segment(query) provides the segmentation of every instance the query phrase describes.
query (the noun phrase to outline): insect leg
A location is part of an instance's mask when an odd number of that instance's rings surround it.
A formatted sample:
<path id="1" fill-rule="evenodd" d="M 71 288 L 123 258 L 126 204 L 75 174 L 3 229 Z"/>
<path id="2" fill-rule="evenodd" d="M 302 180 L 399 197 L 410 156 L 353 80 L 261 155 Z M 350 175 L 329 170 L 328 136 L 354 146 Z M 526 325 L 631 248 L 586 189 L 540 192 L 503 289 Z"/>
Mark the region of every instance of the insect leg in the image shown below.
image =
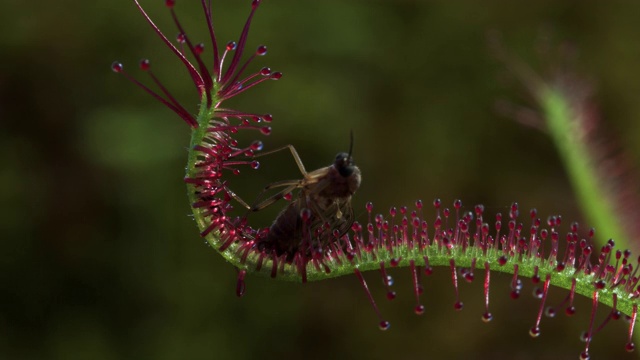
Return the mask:
<path id="1" fill-rule="evenodd" d="M 239 196 L 229 188 L 225 186 L 225 192 L 240 204 L 248 210 L 257 211 L 262 209 L 276 201 L 286 194 L 286 193 L 290 192 L 299 186 L 300 180 L 286 180 L 284 181 L 280 181 L 270 184 L 264 188 L 262 192 L 255 201 L 257 202 L 260 198 L 267 190 L 278 187 L 288 186 L 290 187 L 275 194 L 269 198 L 256 205 L 251 206 L 246 202 Z M 276 199 L 259 208 L 256 208 L 263 203 L 264 203 L 272 198 Z"/>
<path id="2" fill-rule="evenodd" d="M 274 203 L 281 198 L 286 194 L 294 190 L 299 187 L 299 182 L 293 183 L 287 183 L 279 184 L 279 186 L 289 186 L 284 189 L 264 200 L 256 204 L 249 208 L 249 210 L 254 211 L 258 211 L 263 209 Z M 272 188 L 276 186 L 271 186 Z"/>
<path id="3" fill-rule="evenodd" d="M 225 185 L 225 189 L 226 193 L 234 199 L 244 207 L 249 210 L 252 208 L 247 204 L 247 203 L 231 190 L 227 187 Z"/>
<path id="4" fill-rule="evenodd" d="M 279 187 L 290 186 L 294 185 L 297 187 L 301 187 L 301 181 L 299 180 L 283 180 L 275 182 L 274 182 L 266 186 L 263 190 L 263 192 L 269 190 L 273 188 Z"/>
<path id="5" fill-rule="evenodd" d="M 284 195 L 296 189 L 301 187 L 301 180 L 283 180 L 276 182 L 267 185 L 257 197 L 252 206 L 246 206 L 247 210 L 248 210 L 242 218 L 246 218 L 250 212 L 254 212 L 259 211 L 271 205 L 277 201 L 284 197 Z M 268 190 L 280 187 L 286 187 L 285 189 L 281 190 L 267 198 L 263 200 L 260 199 L 266 194 Z"/>
<path id="6" fill-rule="evenodd" d="M 297 152 L 293 146 L 294 145 L 285 145 L 285 146 L 264 152 L 262 152 L 253 156 L 255 159 L 255 157 L 259 157 L 271 154 L 284 150 L 287 148 L 289 149 L 299 169 L 303 176 L 307 176 L 307 172 L 301 159 Z"/>
<path id="7" fill-rule="evenodd" d="M 256 204 L 265 201 L 260 199 L 266 194 L 268 190 L 279 187 L 289 187 L 294 186 L 294 190 L 297 187 L 301 187 L 300 180 L 281 180 L 283 181 L 278 181 L 270 184 L 265 187 L 257 197 L 252 204 Z M 278 199 L 286 194 L 283 189 L 270 197 L 277 197 Z M 256 206 L 249 207 L 250 210 Z"/>

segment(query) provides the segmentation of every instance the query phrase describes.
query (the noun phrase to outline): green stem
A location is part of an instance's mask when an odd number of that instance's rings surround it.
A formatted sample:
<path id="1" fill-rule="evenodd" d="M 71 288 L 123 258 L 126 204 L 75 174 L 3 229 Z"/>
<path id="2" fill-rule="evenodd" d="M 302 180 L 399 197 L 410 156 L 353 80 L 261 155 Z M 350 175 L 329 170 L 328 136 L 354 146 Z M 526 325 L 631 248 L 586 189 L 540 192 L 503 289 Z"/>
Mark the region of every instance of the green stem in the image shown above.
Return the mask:
<path id="1" fill-rule="evenodd" d="M 610 238 L 614 239 L 617 246 L 624 249 L 631 248 L 628 236 L 624 232 L 619 216 L 617 216 L 614 204 L 602 183 L 601 177 L 595 167 L 595 161 L 591 160 L 592 152 L 585 140 L 584 131 L 579 124 L 578 115 L 561 91 L 548 87 L 539 92 L 539 97 L 545 116 L 550 134 L 556 146 L 567 171 L 575 193 L 590 224 L 597 229 L 597 235 L 601 234 L 604 236 L 597 236 L 599 243 L 603 244 Z"/>

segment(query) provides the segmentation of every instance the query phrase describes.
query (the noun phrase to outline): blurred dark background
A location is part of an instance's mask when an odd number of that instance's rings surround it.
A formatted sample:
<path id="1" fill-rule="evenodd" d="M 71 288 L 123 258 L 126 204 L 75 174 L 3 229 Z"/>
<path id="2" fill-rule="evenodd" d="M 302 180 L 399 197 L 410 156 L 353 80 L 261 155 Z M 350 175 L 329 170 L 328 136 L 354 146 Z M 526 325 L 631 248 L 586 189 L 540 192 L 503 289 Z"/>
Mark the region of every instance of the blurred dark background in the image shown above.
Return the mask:
<path id="1" fill-rule="evenodd" d="M 385 302 L 378 274 L 365 274 L 386 318 L 393 324 L 390 331 L 382 333 L 355 276 L 302 285 L 248 276 L 245 298 L 235 297 L 235 270 L 203 242 L 191 218 L 183 178 L 190 130 L 178 117 L 109 69 L 112 60 L 121 60 L 130 72 L 144 79 L 135 68 L 139 58 L 150 57 L 156 74 L 194 112 L 199 99 L 185 71 L 159 40 L 130 1 L 7 1 L 0 13 L 0 191 L 2 244 L 0 265 L 0 359 L 181 359 L 323 358 L 575 359 L 583 348 L 578 336 L 588 325 L 590 299 L 578 299 L 578 316 L 542 320 L 542 337 L 533 339 L 527 334 L 535 319 L 538 301 L 527 295 L 514 302 L 508 297 L 510 276 L 497 274 L 492 277 L 493 323 L 482 324 L 483 301 L 481 281 L 460 286 L 465 309 L 455 313 L 448 269 L 438 268 L 432 277 L 424 280 L 426 315 L 415 317 L 408 269 L 393 271 L 399 296 L 393 303 Z M 338 151 L 347 150 L 350 129 L 356 134 L 354 156 L 364 174 L 363 184 L 353 203 L 358 210 L 371 200 L 378 211 L 440 196 L 447 205 L 458 197 L 468 205 L 484 203 L 488 213 L 505 212 L 511 201 L 519 201 L 524 211 L 535 206 L 542 217 L 560 212 L 567 221 L 583 219 L 553 145 L 545 135 L 498 114 L 495 105 L 501 99 L 529 106 L 523 89 L 490 54 L 485 36 L 491 30 L 501 31 L 505 47 L 530 63 L 540 63 L 535 51 L 541 27 L 560 42 L 568 41 L 580 54 L 574 68 L 592 81 L 605 126 L 640 164 L 640 71 L 640 3 L 587 1 L 516 2 L 351 0 L 311 1 L 265 0 L 255 19 L 248 47 L 266 43 L 270 53 L 253 67 L 269 66 L 286 74 L 282 80 L 265 84 L 227 104 L 242 110 L 274 113 L 273 134 L 264 139 L 266 149 L 294 143 L 309 170 L 329 164 Z M 263 167 L 239 180 L 236 191 L 250 200 L 269 181 L 300 176 L 286 153 L 263 161 Z M 237 38 L 249 9 L 249 0 L 213 0 L 218 37 L 224 42 Z M 592 341 L 592 354 L 595 359 L 635 358 L 625 353 L 626 325 L 621 320 L 610 325 Z M 199 0 L 181 0 L 175 7 L 193 40 L 207 40 Z M 142 4 L 171 38 L 177 32 L 161 0 L 145 0 Z M 548 304 L 558 304 L 567 292 L 552 288 Z M 525 296 L 533 289 L 525 280 Z M 600 308 L 600 318 L 609 310 Z"/>

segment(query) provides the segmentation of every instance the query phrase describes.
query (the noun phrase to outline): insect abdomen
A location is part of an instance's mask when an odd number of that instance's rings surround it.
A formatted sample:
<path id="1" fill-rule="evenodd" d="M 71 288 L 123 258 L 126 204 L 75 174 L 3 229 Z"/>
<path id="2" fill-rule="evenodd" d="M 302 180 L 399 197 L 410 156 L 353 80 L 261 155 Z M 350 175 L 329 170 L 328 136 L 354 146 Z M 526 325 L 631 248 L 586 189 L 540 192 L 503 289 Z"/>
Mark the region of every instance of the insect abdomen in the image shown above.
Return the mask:
<path id="1" fill-rule="evenodd" d="M 291 256 L 298 250 L 299 245 L 302 240 L 302 220 L 300 216 L 300 211 L 297 203 L 293 202 L 286 207 L 275 219 L 270 228 L 267 236 L 264 241 L 267 245 L 267 247 L 273 247 L 278 256 L 287 253 Z"/>

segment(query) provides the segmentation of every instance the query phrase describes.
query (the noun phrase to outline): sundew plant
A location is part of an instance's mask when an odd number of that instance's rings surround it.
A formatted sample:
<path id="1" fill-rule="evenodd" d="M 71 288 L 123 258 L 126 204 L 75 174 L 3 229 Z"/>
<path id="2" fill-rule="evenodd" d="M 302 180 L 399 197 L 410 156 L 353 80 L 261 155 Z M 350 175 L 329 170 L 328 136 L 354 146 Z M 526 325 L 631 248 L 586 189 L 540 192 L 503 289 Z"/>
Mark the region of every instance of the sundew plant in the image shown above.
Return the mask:
<path id="1" fill-rule="evenodd" d="M 584 348 L 575 352 L 580 359 L 588 359 L 591 340 L 612 320 L 628 321 L 627 332 L 619 345 L 634 352 L 634 327 L 637 320 L 640 275 L 638 257 L 629 250 L 635 229 L 625 229 L 616 213 L 634 216 L 632 202 L 626 184 L 606 188 L 608 171 L 598 157 L 603 151 L 592 145 L 595 136 L 584 96 L 568 81 L 547 82 L 512 58 L 505 61 L 527 86 L 541 109 L 539 125 L 548 130 L 557 145 L 583 207 L 606 241 L 598 242 L 595 230 L 557 216 L 543 217 L 534 209 L 522 209 L 514 202 L 502 213 L 489 213 L 483 205 L 468 206 L 461 201 L 417 200 L 412 205 L 378 209 L 372 201 L 366 203 L 363 217 L 358 217 L 350 200 L 360 185 L 360 174 L 353 151 L 354 140 L 324 168 L 311 171 L 305 168 L 294 148 L 272 149 L 265 144 L 267 135 L 277 136 L 277 120 L 270 113 L 255 113 L 227 107 L 227 100 L 250 91 L 256 86 L 272 86 L 271 80 L 280 80 L 283 73 L 256 64 L 267 52 L 267 46 L 248 47 L 248 36 L 252 21 L 263 4 L 260 0 L 238 2 L 249 6 L 249 15 L 237 41 L 219 42 L 213 20 L 214 11 L 210 1 L 202 0 L 202 23 L 209 35 L 208 41 L 198 43 L 188 35 L 186 23 L 179 21 L 176 0 L 166 0 L 165 5 L 178 31 L 177 37 L 171 38 L 155 24 L 138 1 L 134 4 L 164 44 L 178 59 L 199 94 L 199 107 L 195 109 L 179 102 L 153 71 L 150 60 L 142 59 L 138 69 L 148 75 L 145 81 L 116 61 L 111 68 L 145 91 L 175 113 L 191 128 L 185 181 L 194 218 L 202 236 L 211 247 L 238 270 L 236 295 L 245 296 L 247 279 L 254 275 L 270 277 L 275 281 L 312 282 L 348 275 L 358 280 L 381 330 L 390 330 L 392 319 L 386 319 L 362 274 L 368 271 L 380 273 L 388 301 L 397 296 L 389 268 L 405 268 L 411 280 L 415 314 L 422 315 L 427 311 L 422 299 L 427 291 L 433 296 L 452 289 L 433 289 L 423 286 L 423 280 L 436 271 L 448 272 L 454 295 L 453 311 L 465 308 L 458 289 L 461 282 L 482 282 L 484 311 L 479 318 L 490 323 L 498 311 L 490 307 L 492 273 L 507 273 L 511 278 L 510 297 L 520 298 L 525 281 L 533 283 L 539 305 L 532 313 L 529 335 L 536 338 L 544 333 L 543 318 L 564 314 L 571 316 L 578 313 L 590 319 L 583 335 Z M 264 190 L 257 199 L 245 199 L 234 191 L 234 179 L 240 172 L 269 169 L 260 167 L 260 158 L 280 150 L 292 154 L 301 172 L 300 178 L 259 185 Z M 268 207 L 283 208 L 271 226 L 265 227 L 253 223 L 254 213 Z M 547 304 L 548 293 L 555 288 L 565 288 L 568 292 L 561 304 Z M 575 309 L 574 300 L 578 295 L 591 299 L 591 309 Z M 240 134 L 250 134 L 255 140 L 244 143 Z M 596 320 L 596 311 L 608 313 L 603 320 Z"/>

